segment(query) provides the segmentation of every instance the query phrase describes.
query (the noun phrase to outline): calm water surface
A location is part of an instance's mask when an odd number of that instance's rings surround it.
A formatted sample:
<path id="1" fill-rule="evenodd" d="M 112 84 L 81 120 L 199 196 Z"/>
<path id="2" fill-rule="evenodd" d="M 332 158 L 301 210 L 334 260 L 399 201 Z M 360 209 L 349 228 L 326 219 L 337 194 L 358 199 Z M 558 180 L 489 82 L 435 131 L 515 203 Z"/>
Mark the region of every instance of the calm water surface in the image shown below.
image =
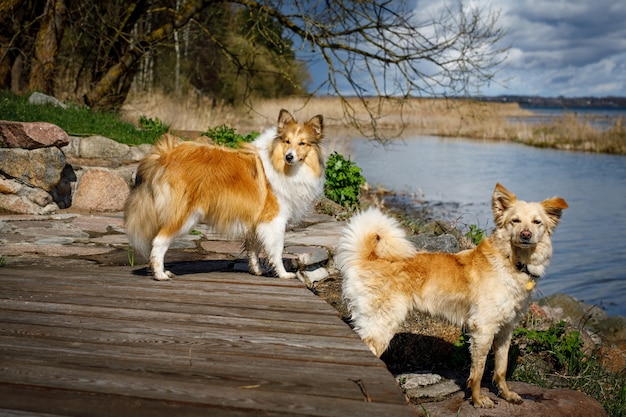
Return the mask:
<path id="1" fill-rule="evenodd" d="M 490 203 L 494 186 L 498 181 L 524 201 L 540 201 L 555 195 L 565 198 L 569 205 L 553 238 L 554 254 L 548 273 L 539 283 L 536 297 L 559 293 L 566 293 L 586 302 L 601 305 L 611 315 L 626 315 L 626 156 L 599 155 L 540 149 L 516 144 L 430 137 L 421 137 L 396 142 L 385 148 L 363 140 L 352 140 L 348 152 L 361 169 L 369 184 L 382 186 L 398 191 L 415 192 L 430 204 L 441 203 L 448 209 L 438 214 L 446 220 L 458 220 L 463 224 L 476 224 L 489 231 L 494 229 Z"/>

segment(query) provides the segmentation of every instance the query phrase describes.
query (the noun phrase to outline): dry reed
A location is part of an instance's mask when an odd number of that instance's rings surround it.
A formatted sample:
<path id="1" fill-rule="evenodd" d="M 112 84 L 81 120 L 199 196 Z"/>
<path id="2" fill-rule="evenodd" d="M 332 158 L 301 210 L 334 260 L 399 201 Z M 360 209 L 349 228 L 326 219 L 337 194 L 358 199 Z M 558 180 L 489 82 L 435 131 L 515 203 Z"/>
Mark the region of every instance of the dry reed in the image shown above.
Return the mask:
<path id="1" fill-rule="evenodd" d="M 561 117 L 551 118 L 544 123 L 531 123 L 524 120 L 535 115 L 532 111 L 523 109 L 516 103 L 486 102 L 471 100 L 415 98 L 403 100 L 368 98 L 367 108 L 357 99 L 342 100 L 334 97 L 292 98 L 258 100 L 236 106 L 229 106 L 195 94 L 179 97 L 158 93 L 135 95 L 129 97 L 122 110 L 123 117 L 135 123 L 141 115 L 162 120 L 175 131 L 202 132 L 210 128 L 223 125 L 234 127 L 241 133 L 261 130 L 274 124 L 280 109 L 284 108 L 290 111 L 300 120 L 305 120 L 317 114 L 323 114 L 325 124 L 333 134 L 344 137 L 356 138 L 365 130 L 372 113 L 376 118 L 377 127 L 389 136 L 430 135 L 520 142 L 535 146 L 592 152 L 626 154 L 626 130 L 621 119 L 616 120 L 609 129 L 598 129 L 583 115 L 569 113 Z M 355 127 L 355 121 L 362 127 L 361 131 Z"/>

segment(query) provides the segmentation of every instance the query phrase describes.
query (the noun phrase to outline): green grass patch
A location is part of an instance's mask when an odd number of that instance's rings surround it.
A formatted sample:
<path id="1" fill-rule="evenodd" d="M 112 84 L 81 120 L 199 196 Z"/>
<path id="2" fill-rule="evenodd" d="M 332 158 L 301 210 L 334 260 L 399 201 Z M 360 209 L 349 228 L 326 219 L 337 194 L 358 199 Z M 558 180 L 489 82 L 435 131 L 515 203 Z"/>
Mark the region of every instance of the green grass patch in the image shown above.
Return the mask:
<path id="1" fill-rule="evenodd" d="M 606 410 L 609 416 L 618 417 L 626 417 L 626 378 L 622 375 L 612 373 L 602 366 L 595 353 L 587 354 L 582 352 L 583 342 L 579 332 L 567 327 L 564 322 L 552 323 L 547 329 L 534 329 L 532 325 L 518 328 L 515 334 L 509 364 L 512 365 L 511 374 L 512 379 L 548 388 L 567 388 L 580 391 L 598 400 Z"/>
<path id="2" fill-rule="evenodd" d="M 92 112 L 89 108 L 75 105 L 70 105 L 66 110 L 52 105 L 38 105 L 28 104 L 28 96 L 18 96 L 6 91 L 0 91 L 0 116 L 3 120 L 25 122 L 45 122 L 52 123 L 62 128 L 71 136 L 84 136 L 101 135 L 125 144 L 134 145 L 145 143 L 153 143 L 162 133 L 163 122 L 145 120 L 147 128 L 141 128 L 133 124 L 120 120 L 119 115 L 111 112 Z"/>

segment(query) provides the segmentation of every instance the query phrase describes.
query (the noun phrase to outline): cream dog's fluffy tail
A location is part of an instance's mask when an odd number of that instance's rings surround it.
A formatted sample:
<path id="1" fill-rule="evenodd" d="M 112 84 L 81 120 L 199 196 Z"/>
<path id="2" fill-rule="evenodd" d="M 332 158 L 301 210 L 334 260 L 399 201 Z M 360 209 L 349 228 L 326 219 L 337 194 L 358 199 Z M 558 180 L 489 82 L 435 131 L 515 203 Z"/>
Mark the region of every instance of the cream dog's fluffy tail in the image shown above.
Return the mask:
<path id="1" fill-rule="evenodd" d="M 378 208 L 371 208 L 354 216 L 346 228 L 338 246 L 336 260 L 339 269 L 344 270 L 353 267 L 366 260 L 383 259 L 390 261 L 396 261 L 409 258 L 415 255 L 416 249 L 406 238 L 406 233 L 397 221 L 385 215 Z"/>
<path id="2" fill-rule="evenodd" d="M 411 242 L 407 241 L 405 231 L 395 220 L 386 216 L 378 209 L 371 208 L 352 217 L 339 242 L 335 259 L 337 266 L 343 273 L 342 291 L 344 299 L 352 316 L 352 323 L 355 330 L 375 355 L 379 356 L 386 350 L 398 324 L 403 320 L 410 306 L 410 300 L 392 290 L 394 283 L 389 281 L 389 272 L 381 269 L 390 267 L 391 263 L 413 257 L 417 251 Z"/>

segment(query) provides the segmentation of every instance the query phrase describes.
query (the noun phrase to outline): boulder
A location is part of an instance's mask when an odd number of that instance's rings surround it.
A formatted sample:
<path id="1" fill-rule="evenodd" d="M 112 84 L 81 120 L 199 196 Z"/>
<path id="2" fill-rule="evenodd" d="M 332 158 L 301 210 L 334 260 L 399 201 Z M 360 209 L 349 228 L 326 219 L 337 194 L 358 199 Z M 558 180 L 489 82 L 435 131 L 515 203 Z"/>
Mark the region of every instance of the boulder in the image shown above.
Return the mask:
<path id="1" fill-rule="evenodd" d="M 565 294 L 554 294 L 538 300 L 538 304 L 543 307 L 550 317 L 555 321 L 566 320 L 576 324 L 582 321 L 589 325 L 595 325 L 604 320 L 608 317 L 607 313 L 599 307 L 579 301 L 573 297 Z"/>
<path id="2" fill-rule="evenodd" d="M 65 131 L 54 124 L 42 122 L 36 122 L 30 123 L 22 122 L 0 121 L 0 147 L 7 148 L 36 149 L 50 147 L 59 147 L 66 146 L 69 142 L 69 137 Z"/>
<path id="3" fill-rule="evenodd" d="M 113 172 L 103 169 L 90 169 L 83 174 L 78 183 L 73 200 L 72 207 L 77 209 L 95 212 L 114 211 L 119 211 L 123 210 L 125 202 L 130 192 L 130 188 L 123 178 Z"/>
<path id="4" fill-rule="evenodd" d="M 566 389 L 547 389 L 520 382 L 509 382 L 509 388 L 521 395 L 524 400 L 521 404 L 511 404 L 489 392 L 488 396 L 497 402 L 494 408 L 490 409 L 475 408 L 466 397 L 465 393 L 460 391 L 441 401 L 422 403 L 415 408 L 418 416 L 427 416 L 452 417 L 456 416 L 475 417 L 505 416 L 512 417 L 603 417 L 608 415 L 599 402 L 587 395 L 578 391 Z M 486 387 L 482 390 L 487 393 Z"/>
<path id="5" fill-rule="evenodd" d="M 420 235 L 410 236 L 409 239 L 417 249 L 429 252 L 437 252 L 454 253 L 459 252 L 460 248 L 459 242 L 457 238 L 450 234 L 436 235 L 422 234 Z"/>
<path id="6" fill-rule="evenodd" d="M 81 139 L 79 143 L 79 156 L 82 158 L 125 158 L 130 152 L 130 147 L 103 136 L 96 135 L 84 138 Z"/>
<path id="7" fill-rule="evenodd" d="M 0 171 L 8 176 L 35 187 L 41 188 L 46 191 L 50 191 L 55 186 L 59 183 L 62 171 L 66 164 L 65 156 L 59 148 L 55 147 L 48 147 L 31 150 L 10 148 L 0 148 Z"/>
<path id="8" fill-rule="evenodd" d="M 50 194 L 39 188 L 35 188 L 5 177 L 0 174 L 0 212 L 22 214 L 49 214 L 53 213 L 58 209 L 57 205 L 53 203 L 53 199 Z"/>
<path id="9" fill-rule="evenodd" d="M 56 98 L 42 93 L 37 92 L 33 92 L 30 96 L 28 100 L 29 104 L 40 105 L 50 105 L 61 108 L 66 109 L 68 108 L 68 105 L 62 102 Z"/>

